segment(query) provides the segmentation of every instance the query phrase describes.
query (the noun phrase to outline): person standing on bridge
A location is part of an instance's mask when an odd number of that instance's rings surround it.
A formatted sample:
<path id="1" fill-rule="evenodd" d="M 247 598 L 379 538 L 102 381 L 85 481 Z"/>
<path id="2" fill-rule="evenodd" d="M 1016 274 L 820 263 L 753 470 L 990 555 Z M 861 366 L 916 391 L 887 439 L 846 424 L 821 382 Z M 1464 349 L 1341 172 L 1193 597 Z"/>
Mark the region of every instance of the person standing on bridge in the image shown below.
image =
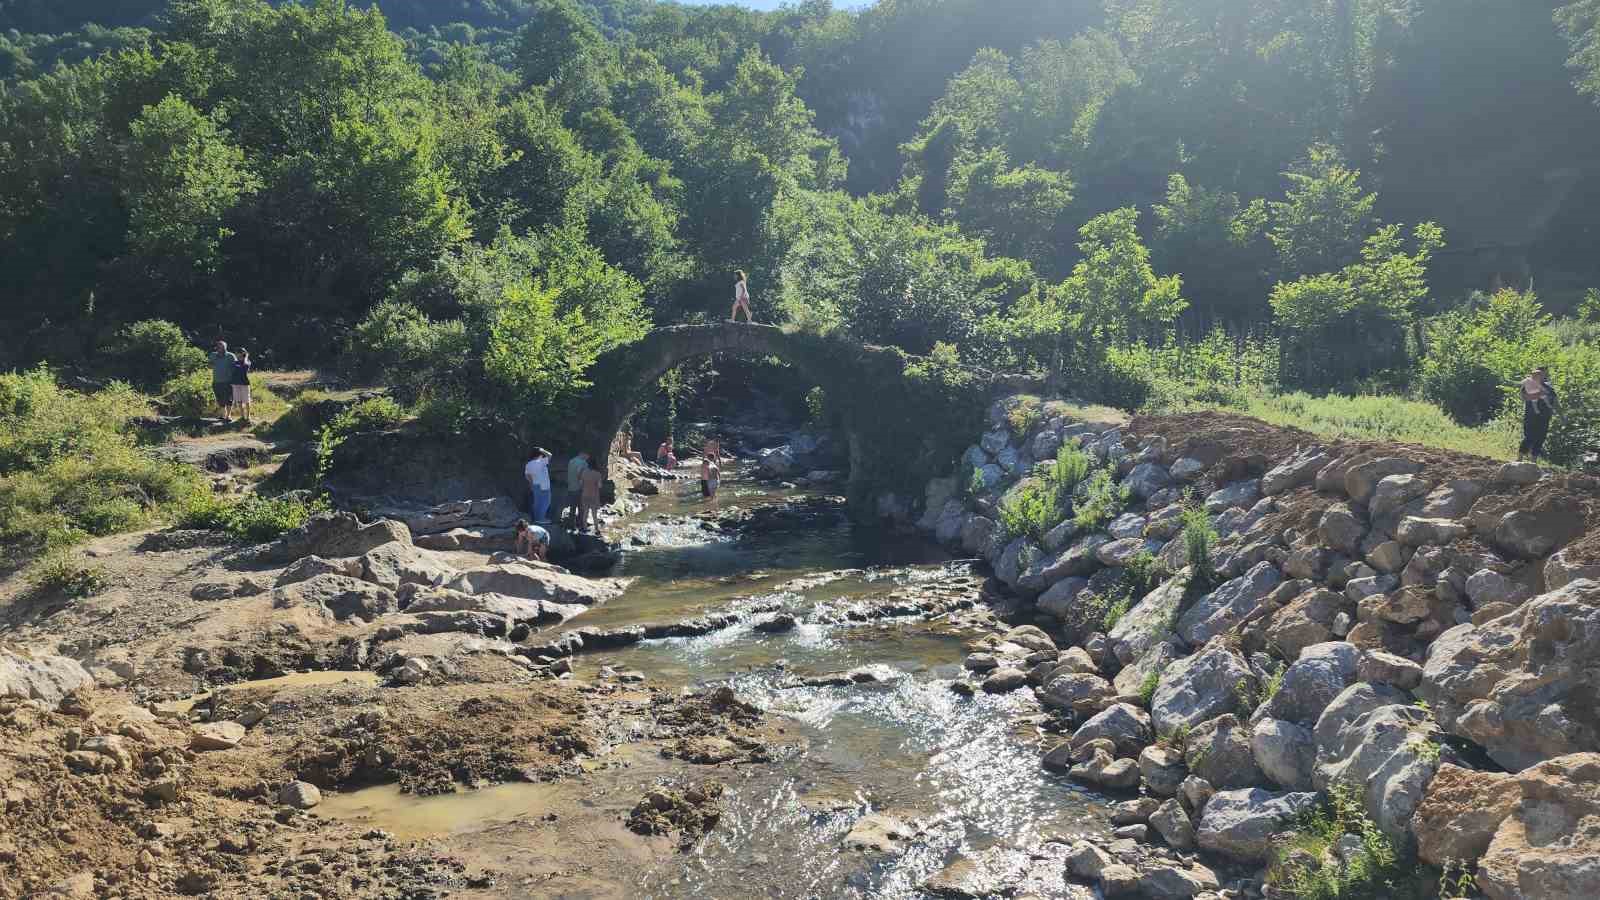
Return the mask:
<path id="1" fill-rule="evenodd" d="M 734 291 L 734 301 L 729 321 L 737 323 L 737 316 L 741 308 L 744 310 L 747 325 L 753 322 L 750 304 L 746 273 L 742 270 L 736 271 L 737 279 Z"/>

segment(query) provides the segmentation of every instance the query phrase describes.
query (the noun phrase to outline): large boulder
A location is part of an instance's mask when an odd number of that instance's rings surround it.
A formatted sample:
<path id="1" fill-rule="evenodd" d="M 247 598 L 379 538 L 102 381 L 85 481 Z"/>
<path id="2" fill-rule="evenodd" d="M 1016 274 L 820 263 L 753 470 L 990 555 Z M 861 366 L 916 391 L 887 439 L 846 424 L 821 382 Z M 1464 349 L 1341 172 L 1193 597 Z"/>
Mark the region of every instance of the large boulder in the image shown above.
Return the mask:
<path id="1" fill-rule="evenodd" d="M 1308 791 L 1313 789 L 1313 774 L 1316 756 L 1316 748 L 1310 730 L 1281 719 L 1263 718 L 1256 722 L 1251 732 L 1250 745 L 1255 763 L 1271 782 L 1281 789 L 1293 791 Z"/>
<path id="2" fill-rule="evenodd" d="M 1411 826 L 1420 859 L 1433 865 L 1444 866 L 1451 862 L 1473 864 L 1484 854 L 1502 823 L 1512 814 L 1522 796 L 1513 774 L 1477 771 L 1445 763 L 1440 765 L 1421 804 L 1417 807 Z"/>
<path id="3" fill-rule="evenodd" d="M 1367 533 L 1366 522 L 1347 504 L 1339 503 L 1332 505 L 1325 510 L 1318 526 L 1318 535 L 1323 545 L 1349 556 L 1356 556 Z"/>
<path id="4" fill-rule="evenodd" d="M 1318 588 L 1302 593 L 1272 615 L 1266 629 L 1266 642 L 1288 660 L 1297 660 L 1306 648 L 1332 640 L 1336 637 L 1335 625 L 1340 614 L 1350 611 L 1351 605 L 1343 595 L 1323 588 Z"/>
<path id="5" fill-rule="evenodd" d="M 270 563 L 287 563 L 312 555 L 326 558 L 357 557 L 390 542 L 412 543 L 411 533 L 403 523 L 388 519 L 363 524 L 354 513 L 338 512 L 315 516 L 298 528 L 291 530 L 263 548 L 259 555 L 260 561 Z"/>
<path id="6" fill-rule="evenodd" d="M 1142 500 L 1150 497 L 1174 484 L 1174 479 L 1166 468 L 1154 462 L 1144 462 L 1135 466 L 1124 482 L 1134 496 Z"/>
<path id="7" fill-rule="evenodd" d="M 392 541 L 371 550 L 361 557 L 362 579 L 392 590 L 398 590 L 402 585 L 413 584 L 430 586 L 440 584 L 455 573 L 454 569 L 430 551 L 416 547 L 408 542 Z"/>
<path id="8" fill-rule="evenodd" d="M 1004 539 L 1004 530 L 995 520 L 981 515 L 974 515 L 964 520 L 959 537 L 961 546 L 964 551 L 980 558 L 987 559 L 994 553 L 996 544 Z"/>
<path id="9" fill-rule="evenodd" d="M 1515 778 L 1522 797 L 1510 816 L 1501 824 L 1478 866 L 1477 888 L 1491 900 L 1591 900 L 1600 894 L 1600 753 L 1582 753 L 1557 757 L 1522 772 Z"/>
<path id="10" fill-rule="evenodd" d="M 353 618 L 369 622 L 382 615 L 399 610 L 395 592 L 370 582 L 339 575 L 323 574 L 305 581 L 276 588 L 272 591 L 273 608 L 280 609 L 306 607 L 316 611 L 326 618 L 342 621 Z"/>
<path id="11" fill-rule="evenodd" d="M 1551 555 L 1545 562 L 1543 572 L 1547 590 L 1556 590 L 1580 579 L 1600 580 L 1600 562 L 1583 559 L 1570 547 Z"/>
<path id="12" fill-rule="evenodd" d="M 1184 780 L 1188 777 L 1188 770 L 1181 750 L 1162 744 L 1152 744 L 1139 753 L 1138 763 L 1145 786 L 1149 792 L 1162 797 L 1175 796 Z"/>
<path id="13" fill-rule="evenodd" d="M 1258 788 L 1217 791 L 1205 804 L 1195 833 L 1199 848 L 1244 863 L 1259 864 L 1270 860 L 1274 849 L 1274 839 L 1317 803 L 1317 794 L 1309 792 L 1277 793 Z"/>
<path id="14" fill-rule="evenodd" d="M 1354 504 L 1366 504 L 1373 497 L 1380 481 L 1393 475 L 1414 474 L 1422 471 L 1423 465 L 1416 461 L 1395 457 L 1382 457 L 1357 464 L 1347 470 L 1344 477 L 1344 490 Z"/>
<path id="15" fill-rule="evenodd" d="M 1243 711 L 1244 694 L 1253 696 L 1258 687 L 1257 679 L 1243 659 L 1219 642 L 1214 642 L 1198 653 L 1172 663 L 1162 675 L 1152 700 L 1152 715 L 1157 734 L 1164 735 L 1183 727 L 1191 728 L 1218 716 Z"/>
<path id="16" fill-rule="evenodd" d="M 1466 515 L 1483 492 L 1484 488 L 1482 482 L 1466 479 L 1451 480 L 1439 487 L 1426 496 L 1419 515 L 1428 518 L 1459 518 Z"/>
<path id="17" fill-rule="evenodd" d="M 1495 545 L 1522 560 L 1536 560 L 1541 558 L 1583 534 L 1586 522 L 1582 511 L 1566 506 L 1551 503 L 1534 509 L 1516 509 L 1506 514 L 1494 529 L 1492 538 Z"/>
<path id="18" fill-rule="evenodd" d="M 362 560 L 358 557 L 332 560 L 313 555 L 299 559 L 285 568 L 275 580 L 275 586 L 280 587 L 308 580 L 319 575 L 330 574 L 359 578 L 362 573 Z"/>
<path id="19" fill-rule="evenodd" d="M 496 593 L 524 599 L 545 600 L 561 604 L 591 606 L 603 603 L 617 595 L 621 590 L 615 584 L 583 578 L 558 567 L 534 562 L 495 564 L 462 571 L 446 581 L 442 586 L 468 594 Z"/>
<path id="20" fill-rule="evenodd" d="M 542 626 L 564 622 L 582 612 L 586 607 L 575 604 L 561 604 L 546 600 L 521 598 L 492 592 L 472 594 L 446 588 L 427 587 L 408 585 L 399 592 L 401 607 L 407 613 L 414 615 L 437 612 L 458 612 L 479 613 L 504 617 L 507 622 L 507 632 L 521 622 L 533 626 Z"/>
<path id="21" fill-rule="evenodd" d="M 1116 695 L 1111 683 L 1096 675 L 1085 673 L 1062 672 L 1054 675 L 1038 692 L 1039 700 L 1045 707 L 1072 711 L 1083 716 L 1090 715 L 1110 706 Z"/>
<path id="22" fill-rule="evenodd" d="M 1261 491 L 1264 496 L 1273 497 L 1313 482 L 1318 471 L 1328 464 L 1330 457 L 1321 447 L 1308 447 L 1300 450 L 1292 457 L 1266 472 L 1261 481 Z"/>
<path id="23" fill-rule="evenodd" d="M 1337 742 L 1342 731 L 1349 725 L 1368 712 L 1385 706 L 1406 704 L 1411 701 L 1407 694 L 1389 685 L 1356 682 L 1348 687 L 1329 703 L 1313 727 L 1313 737 L 1318 747 L 1331 747 Z"/>
<path id="24" fill-rule="evenodd" d="M 1263 560 L 1244 574 L 1225 583 L 1198 601 L 1179 619 L 1177 629 L 1178 635 L 1193 646 L 1200 646 L 1215 636 L 1229 631 L 1249 614 L 1255 611 L 1265 597 L 1283 581 L 1277 566 Z"/>
<path id="25" fill-rule="evenodd" d="M 1226 789 L 1255 786 L 1266 780 L 1266 776 L 1258 766 L 1253 754 L 1251 732 L 1235 715 L 1227 714 L 1200 724 L 1189 733 L 1185 741 L 1185 761 L 1189 771 L 1219 789 Z"/>
<path id="26" fill-rule="evenodd" d="M 1176 637 L 1156 643 L 1148 649 L 1137 659 L 1121 668 L 1114 677 L 1113 682 L 1119 696 L 1133 696 L 1141 694 L 1152 677 L 1159 679 L 1172 663 L 1185 656 L 1185 651 L 1179 649 Z"/>
<path id="27" fill-rule="evenodd" d="M 0 697 L 15 697 L 40 701 L 53 708 L 72 692 L 94 687 L 93 677 L 76 660 L 61 656 L 31 651 L 22 647 L 0 644 Z"/>
<path id="28" fill-rule="evenodd" d="M 1122 616 L 1107 636 L 1118 660 L 1127 665 L 1142 657 L 1146 652 L 1172 635 L 1178 611 L 1186 590 L 1187 576 L 1181 574 L 1168 580 L 1145 596 Z"/>
<path id="29" fill-rule="evenodd" d="M 1362 793 L 1368 815 L 1391 839 L 1405 840 L 1408 826 L 1437 767 L 1439 753 L 1431 719 L 1427 711 L 1415 706 L 1388 705 L 1365 712 L 1339 729 L 1330 743 L 1318 743 L 1313 782 L 1320 791 L 1342 783 Z"/>
<path id="30" fill-rule="evenodd" d="M 1384 477 L 1377 483 L 1369 503 L 1369 512 L 1374 520 L 1387 517 L 1413 501 L 1420 499 L 1427 495 L 1432 489 L 1432 482 L 1421 476 L 1413 474 L 1398 474 Z"/>
<path id="31" fill-rule="evenodd" d="M 1444 729 L 1482 745 L 1496 762 L 1516 771 L 1555 756 L 1600 749 L 1600 715 L 1596 715 L 1596 698 L 1600 696 L 1600 669 L 1593 664 L 1600 655 L 1600 581 L 1579 580 L 1527 602 L 1515 612 L 1478 625 L 1462 625 L 1445 632 L 1430 646 L 1419 694 L 1432 704 Z"/>
<path id="32" fill-rule="evenodd" d="M 1207 513 L 1218 514 L 1233 508 L 1251 508 L 1262 498 L 1261 483 L 1257 478 L 1232 483 L 1221 488 L 1207 496 L 1204 502 Z"/>
<path id="33" fill-rule="evenodd" d="M 1041 549 L 1025 537 L 1018 537 L 1007 544 L 995 568 L 995 576 L 1014 590 L 1019 587 L 1023 573 L 1044 557 Z"/>
<path id="34" fill-rule="evenodd" d="M 1115 746 L 1117 755 L 1121 757 L 1136 757 L 1153 739 L 1150 716 L 1145 711 L 1126 703 L 1116 703 L 1089 718 L 1072 735 L 1071 744 L 1075 749 L 1085 746 L 1091 741 L 1099 739 L 1110 739 Z"/>
<path id="35" fill-rule="evenodd" d="M 924 531 L 932 531 L 937 527 L 938 521 L 946 503 L 958 497 L 959 489 L 956 479 L 952 477 L 931 478 L 926 487 L 922 517 L 917 521 L 917 526 Z M 985 456 L 976 462 L 968 462 L 968 466 L 979 466 L 989 463 Z M 982 452 L 975 447 L 970 447 L 964 460 L 969 460 L 972 452 L 977 449 L 979 456 L 983 457 Z"/>
<path id="36" fill-rule="evenodd" d="M 1162 549 L 1163 543 L 1139 537 L 1111 540 L 1097 548 L 1096 559 L 1102 564 L 1108 567 L 1127 567 L 1139 554 L 1148 554 L 1153 556 Z"/>
<path id="37" fill-rule="evenodd" d="M 1297 660 L 1286 669 L 1279 688 L 1266 704 L 1265 715 L 1304 726 L 1314 725 L 1331 701 L 1357 679 L 1361 653 L 1351 644 L 1340 641 L 1331 641 L 1306 648 Z"/>
<path id="38" fill-rule="evenodd" d="M 959 541 L 963 529 L 971 517 L 961 499 L 951 499 L 947 501 L 934 519 L 933 531 L 937 540 L 943 544 L 950 545 Z"/>

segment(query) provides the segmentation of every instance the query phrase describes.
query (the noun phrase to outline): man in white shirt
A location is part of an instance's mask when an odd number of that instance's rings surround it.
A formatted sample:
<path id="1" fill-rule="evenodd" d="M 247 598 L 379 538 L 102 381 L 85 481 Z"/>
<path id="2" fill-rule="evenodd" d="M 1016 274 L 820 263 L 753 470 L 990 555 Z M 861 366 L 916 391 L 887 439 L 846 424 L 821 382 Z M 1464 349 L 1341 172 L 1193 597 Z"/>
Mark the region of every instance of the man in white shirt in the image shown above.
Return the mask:
<path id="1" fill-rule="evenodd" d="M 534 447 L 524 468 L 524 475 L 530 489 L 530 511 L 536 524 L 545 524 L 549 523 L 548 512 L 551 501 L 551 485 L 549 471 L 550 453 L 542 447 Z"/>

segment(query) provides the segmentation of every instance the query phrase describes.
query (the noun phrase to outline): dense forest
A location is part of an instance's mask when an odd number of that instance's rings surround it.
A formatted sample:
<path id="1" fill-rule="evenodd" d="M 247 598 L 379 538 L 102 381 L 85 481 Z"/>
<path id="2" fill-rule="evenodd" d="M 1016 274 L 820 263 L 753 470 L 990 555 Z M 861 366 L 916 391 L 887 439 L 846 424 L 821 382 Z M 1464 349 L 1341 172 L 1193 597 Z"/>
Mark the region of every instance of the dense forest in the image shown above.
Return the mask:
<path id="1" fill-rule="evenodd" d="M 1600 402 L 1600 361 L 1589 338 L 1600 312 L 1600 220 L 1600 0 L 885 0 L 856 13 L 811 0 L 770 13 L 639 0 L 495 0 L 269 3 L 262 0 L 0 0 L 0 280 L 7 292 L 0 366 L 111 366 L 165 334 L 149 320 L 171 320 L 197 341 L 222 332 L 266 350 L 268 363 L 340 362 L 393 385 L 407 402 L 464 402 L 557 411 L 594 355 L 655 325 L 725 316 L 735 268 L 749 271 L 760 317 L 996 368 L 1041 369 L 1117 405 L 1242 401 L 1240 392 L 1399 393 L 1429 400 L 1467 426 L 1497 419 L 1508 405 L 1503 387 L 1535 359 L 1551 362 L 1573 403 Z M 1574 414 L 1552 444 L 1568 460 L 1597 436 Z"/>

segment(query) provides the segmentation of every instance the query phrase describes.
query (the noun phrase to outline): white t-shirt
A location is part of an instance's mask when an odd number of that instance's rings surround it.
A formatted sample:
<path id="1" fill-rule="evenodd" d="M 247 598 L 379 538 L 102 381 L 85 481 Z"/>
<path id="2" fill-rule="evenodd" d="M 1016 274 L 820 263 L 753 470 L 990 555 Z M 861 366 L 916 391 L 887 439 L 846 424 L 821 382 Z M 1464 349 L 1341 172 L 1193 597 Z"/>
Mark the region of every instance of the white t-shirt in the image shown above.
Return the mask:
<path id="1" fill-rule="evenodd" d="M 746 283 L 743 281 L 737 281 L 735 288 L 735 300 L 748 303 L 749 299 Z"/>
<path id="2" fill-rule="evenodd" d="M 541 457 L 527 462 L 524 470 L 525 476 L 532 486 L 546 490 L 550 489 L 551 485 L 549 473 L 549 457 Z"/>

